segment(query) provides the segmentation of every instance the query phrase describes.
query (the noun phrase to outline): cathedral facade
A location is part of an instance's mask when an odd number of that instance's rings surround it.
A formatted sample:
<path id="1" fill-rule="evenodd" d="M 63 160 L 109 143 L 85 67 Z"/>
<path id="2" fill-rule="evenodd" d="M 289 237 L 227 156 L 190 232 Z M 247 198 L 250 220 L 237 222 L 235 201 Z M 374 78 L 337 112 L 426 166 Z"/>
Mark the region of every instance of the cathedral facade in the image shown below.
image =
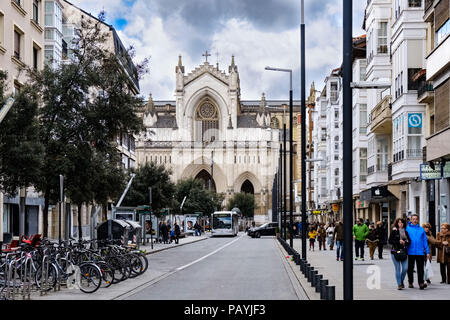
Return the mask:
<path id="1" fill-rule="evenodd" d="M 173 182 L 191 177 L 203 180 L 206 188 L 210 188 L 226 196 L 221 209 L 225 208 L 228 200 L 236 193 L 243 192 L 254 194 L 257 205 L 255 212 L 255 222 L 262 223 L 271 219 L 272 211 L 272 189 L 279 162 L 280 150 L 280 120 L 283 116 L 282 106 L 287 107 L 287 101 L 268 102 L 263 95 L 260 101 L 241 101 L 239 72 L 233 57 L 227 73 L 206 61 L 187 75 L 180 56 L 175 70 L 176 74 L 175 101 L 153 101 L 152 96 L 140 114 L 143 119 L 146 130 L 137 140 L 136 147 L 137 166 L 150 162 L 163 165 L 172 171 Z"/>

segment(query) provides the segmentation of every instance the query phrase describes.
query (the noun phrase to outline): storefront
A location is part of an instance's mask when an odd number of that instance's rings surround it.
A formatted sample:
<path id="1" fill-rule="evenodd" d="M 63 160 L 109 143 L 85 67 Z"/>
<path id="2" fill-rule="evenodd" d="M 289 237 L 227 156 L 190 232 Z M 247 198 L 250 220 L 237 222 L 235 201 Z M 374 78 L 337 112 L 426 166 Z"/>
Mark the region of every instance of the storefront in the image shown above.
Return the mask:
<path id="1" fill-rule="evenodd" d="M 369 201 L 357 199 L 356 201 L 355 199 L 356 217 L 357 219 L 361 218 L 365 219 L 363 220 L 369 219 L 369 206 L 370 202 Z"/>

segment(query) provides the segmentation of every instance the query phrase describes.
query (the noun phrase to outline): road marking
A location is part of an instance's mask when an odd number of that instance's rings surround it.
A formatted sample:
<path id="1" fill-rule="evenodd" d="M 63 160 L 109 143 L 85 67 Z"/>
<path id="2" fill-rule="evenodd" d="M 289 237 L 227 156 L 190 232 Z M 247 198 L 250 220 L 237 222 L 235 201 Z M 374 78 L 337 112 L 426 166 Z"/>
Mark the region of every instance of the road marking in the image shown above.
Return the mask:
<path id="1" fill-rule="evenodd" d="M 124 300 L 134 295 L 155 284 L 184 269 L 192 265 L 201 261 L 227 247 L 239 240 L 244 236 L 242 235 L 236 239 L 217 249 L 209 254 L 186 265 L 178 268 L 174 270 L 161 275 L 160 276 L 138 286 L 127 292 L 120 294 L 111 300 Z"/>
<path id="2" fill-rule="evenodd" d="M 242 236 L 239 236 L 238 238 L 228 243 L 212 252 L 188 264 L 183 266 L 176 269 L 176 271 L 180 271 L 189 267 L 211 256 L 227 247 L 236 242 L 242 238 Z"/>

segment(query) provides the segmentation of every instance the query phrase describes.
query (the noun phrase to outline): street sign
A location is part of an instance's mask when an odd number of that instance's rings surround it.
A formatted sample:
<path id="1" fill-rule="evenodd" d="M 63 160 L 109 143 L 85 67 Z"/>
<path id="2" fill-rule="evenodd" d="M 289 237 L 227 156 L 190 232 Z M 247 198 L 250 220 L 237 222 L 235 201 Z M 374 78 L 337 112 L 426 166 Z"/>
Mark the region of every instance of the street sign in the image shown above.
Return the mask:
<path id="1" fill-rule="evenodd" d="M 437 164 L 435 164 L 435 169 L 433 169 L 427 164 L 421 164 L 420 167 L 420 176 L 421 180 L 438 180 L 442 178 L 442 166 Z"/>
<path id="2" fill-rule="evenodd" d="M 447 162 L 443 168 L 443 178 L 450 178 L 450 161 L 448 164 Z"/>
<path id="3" fill-rule="evenodd" d="M 411 128 L 422 128 L 422 114 L 420 113 L 411 113 L 409 114 L 408 115 L 408 127 Z"/>

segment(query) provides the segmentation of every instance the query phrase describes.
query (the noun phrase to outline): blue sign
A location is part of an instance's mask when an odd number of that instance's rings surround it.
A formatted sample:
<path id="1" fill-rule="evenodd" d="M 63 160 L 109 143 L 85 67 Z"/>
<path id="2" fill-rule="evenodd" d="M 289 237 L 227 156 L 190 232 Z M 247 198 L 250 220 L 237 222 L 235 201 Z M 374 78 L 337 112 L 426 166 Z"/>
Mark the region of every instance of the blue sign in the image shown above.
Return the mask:
<path id="1" fill-rule="evenodd" d="M 422 114 L 420 113 L 411 113 L 409 114 L 408 115 L 408 127 L 413 128 L 422 128 Z"/>

